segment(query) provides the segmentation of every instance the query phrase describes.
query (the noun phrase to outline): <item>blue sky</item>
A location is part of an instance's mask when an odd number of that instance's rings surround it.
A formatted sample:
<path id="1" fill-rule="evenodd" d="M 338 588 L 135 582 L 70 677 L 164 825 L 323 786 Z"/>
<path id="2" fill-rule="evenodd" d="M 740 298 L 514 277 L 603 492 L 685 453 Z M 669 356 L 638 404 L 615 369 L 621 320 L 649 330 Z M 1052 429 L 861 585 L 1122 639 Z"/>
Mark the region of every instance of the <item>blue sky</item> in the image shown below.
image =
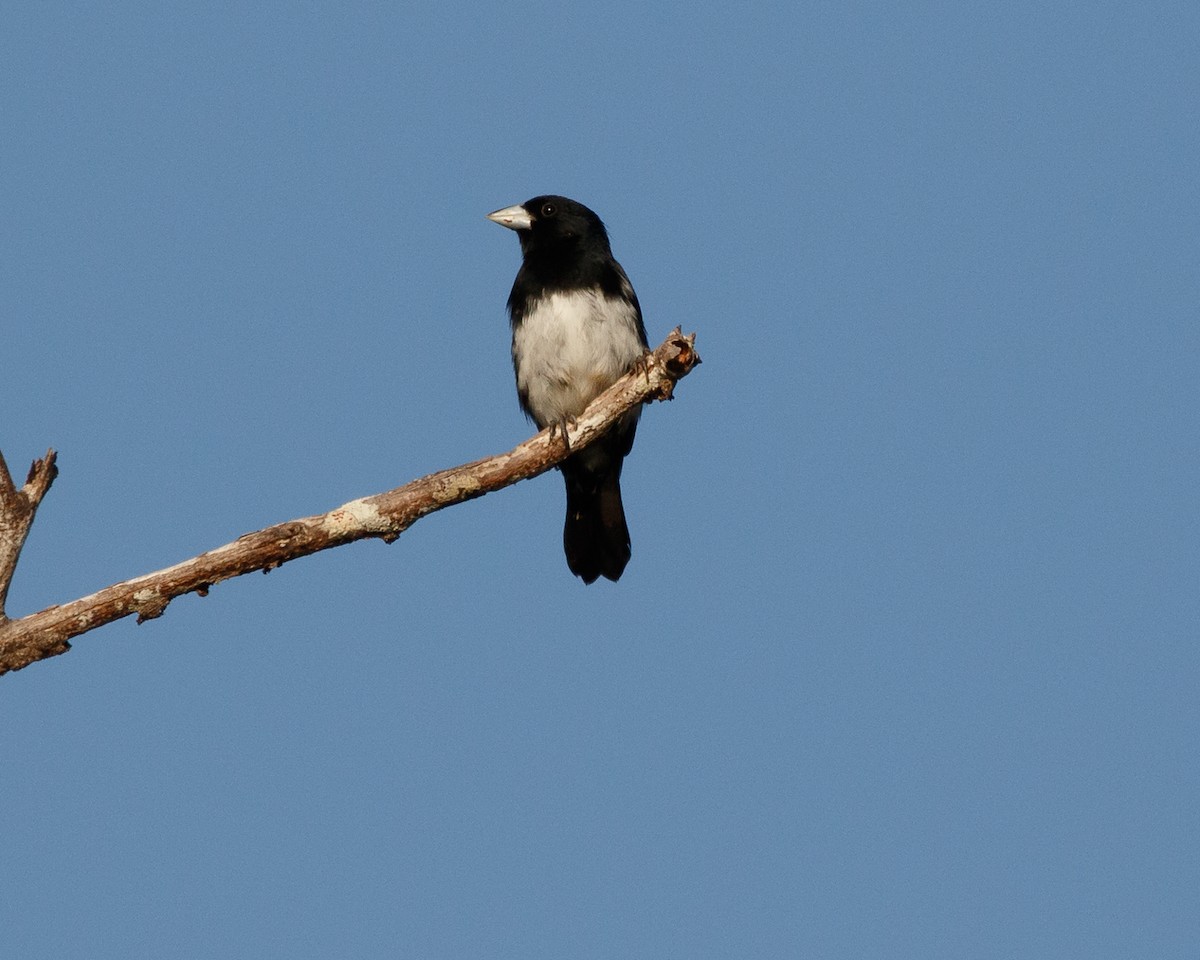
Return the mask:
<path id="1" fill-rule="evenodd" d="M 0 877 L 5 953 L 25 958 L 306 957 L 1194 957 L 1200 945 L 1200 651 L 1200 525 L 1196 510 L 1200 264 L 1194 3 L 1009 4 L 509 5 L 80 4 L 12 4 L 1 39 L 0 445 L 15 472 L 53 445 L 62 470 L 32 533 L 8 602 L 16 616 L 172 563 L 267 524 L 306 515 L 511 446 L 531 432 L 516 406 L 503 304 L 520 258 L 514 238 L 482 215 L 542 192 L 567 193 L 599 211 L 641 299 L 652 344 L 677 324 L 697 332 L 704 365 L 645 415 L 623 481 L 635 554 L 622 582 L 584 588 L 564 568 L 561 481 L 550 475 L 423 520 L 394 545 L 356 544 L 179 600 L 155 623 L 120 622 L 79 638 L 70 654 L 0 679 L 0 804 L 8 821 Z"/>

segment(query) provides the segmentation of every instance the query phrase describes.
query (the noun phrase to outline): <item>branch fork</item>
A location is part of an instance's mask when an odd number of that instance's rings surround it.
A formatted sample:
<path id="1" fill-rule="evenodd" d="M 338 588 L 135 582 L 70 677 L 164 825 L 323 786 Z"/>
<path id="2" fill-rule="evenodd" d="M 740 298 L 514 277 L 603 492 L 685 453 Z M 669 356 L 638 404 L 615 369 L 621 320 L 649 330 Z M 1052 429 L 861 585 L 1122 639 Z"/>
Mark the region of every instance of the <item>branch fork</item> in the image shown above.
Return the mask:
<path id="1" fill-rule="evenodd" d="M 44 457 L 33 462 L 24 485 L 19 491 L 15 486 L 6 462 L 0 453 L 0 627 L 8 621 L 5 609 L 8 592 L 20 553 L 24 545 L 38 508 L 57 475 L 56 452 L 51 448 Z"/>

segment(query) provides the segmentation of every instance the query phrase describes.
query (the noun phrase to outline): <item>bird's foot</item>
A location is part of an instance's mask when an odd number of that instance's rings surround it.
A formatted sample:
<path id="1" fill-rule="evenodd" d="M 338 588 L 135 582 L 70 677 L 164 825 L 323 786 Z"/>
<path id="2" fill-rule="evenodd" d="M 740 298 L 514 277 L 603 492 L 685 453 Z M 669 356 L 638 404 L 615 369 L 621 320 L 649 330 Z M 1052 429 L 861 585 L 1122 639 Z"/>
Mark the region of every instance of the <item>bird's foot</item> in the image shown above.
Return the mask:
<path id="1" fill-rule="evenodd" d="M 653 354 L 648 348 L 640 357 L 633 362 L 630 369 L 641 373 L 645 379 L 647 385 L 649 385 L 650 380 L 649 376 Z"/>
<path id="2" fill-rule="evenodd" d="M 551 422 L 549 429 L 549 439 L 552 444 L 556 434 L 561 435 L 565 451 L 570 454 L 571 448 L 568 433 L 568 427 L 573 428 L 577 426 L 577 418 L 569 416 L 559 421 Z"/>

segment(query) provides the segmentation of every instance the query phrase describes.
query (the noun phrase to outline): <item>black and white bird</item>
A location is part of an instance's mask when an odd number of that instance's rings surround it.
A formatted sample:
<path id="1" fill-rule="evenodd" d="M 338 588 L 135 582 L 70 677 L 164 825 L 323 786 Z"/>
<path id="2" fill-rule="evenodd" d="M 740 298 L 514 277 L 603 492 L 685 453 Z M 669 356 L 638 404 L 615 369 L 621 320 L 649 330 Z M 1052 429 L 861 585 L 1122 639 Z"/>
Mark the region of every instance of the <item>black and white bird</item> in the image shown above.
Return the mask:
<path id="1" fill-rule="evenodd" d="M 487 218 L 518 233 L 523 259 L 507 302 L 513 334 L 512 355 L 521 407 L 539 428 L 563 427 L 580 416 L 589 402 L 632 368 L 648 349 L 640 305 L 626 273 L 613 256 L 603 221 L 588 207 L 562 196 L 545 195 L 490 213 Z M 631 558 L 630 542 L 619 485 L 623 461 L 633 445 L 640 408 L 627 413 L 602 439 L 568 457 L 560 466 L 566 485 L 565 551 L 569 570 L 589 584 L 601 576 L 617 581 Z"/>

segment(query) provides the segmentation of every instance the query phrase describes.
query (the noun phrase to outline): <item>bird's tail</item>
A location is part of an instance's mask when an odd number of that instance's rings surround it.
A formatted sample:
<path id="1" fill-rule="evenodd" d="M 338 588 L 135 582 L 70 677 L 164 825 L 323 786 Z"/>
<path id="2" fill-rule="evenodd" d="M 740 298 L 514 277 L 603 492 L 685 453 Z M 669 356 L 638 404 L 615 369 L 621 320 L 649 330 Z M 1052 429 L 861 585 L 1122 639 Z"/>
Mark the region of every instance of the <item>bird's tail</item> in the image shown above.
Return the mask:
<path id="1" fill-rule="evenodd" d="M 562 468 L 565 481 L 567 510 L 564 528 L 564 548 L 568 565 L 571 571 L 589 585 L 601 575 L 614 582 L 619 579 L 631 556 L 630 540 L 620 490 L 620 459 L 614 466 L 600 473 L 593 473 L 566 462 Z"/>

